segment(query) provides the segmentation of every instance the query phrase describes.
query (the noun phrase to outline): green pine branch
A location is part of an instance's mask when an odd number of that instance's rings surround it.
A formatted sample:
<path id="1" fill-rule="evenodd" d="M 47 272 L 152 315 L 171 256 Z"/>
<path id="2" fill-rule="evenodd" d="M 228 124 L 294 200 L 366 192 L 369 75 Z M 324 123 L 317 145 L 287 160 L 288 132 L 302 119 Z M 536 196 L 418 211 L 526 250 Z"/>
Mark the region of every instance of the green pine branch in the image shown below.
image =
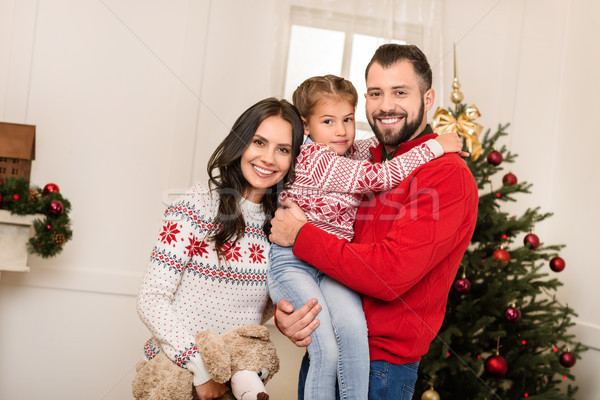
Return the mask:
<path id="1" fill-rule="evenodd" d="M 69 216 L 71 209 L 71 203 L 58 192 L 43 193 L 43 190 L 36 186 L 30 186 L 28 181 L 22 178 L 11 177 L 0 180 L 0 209 L 9 210 L 12 214 L 23 215 L 30 215 L 39 214 L 44 216 L 33 221 L 34 234 L 27 243 L 28 252 L 47 258 L 52 257 L 60 253 L 65 243 L 71 240 L 73 233 Z M 52 201 L 59 201 L 63 207 L 63 213 L 56 215 L 49 212 L 49 206 Z"/>

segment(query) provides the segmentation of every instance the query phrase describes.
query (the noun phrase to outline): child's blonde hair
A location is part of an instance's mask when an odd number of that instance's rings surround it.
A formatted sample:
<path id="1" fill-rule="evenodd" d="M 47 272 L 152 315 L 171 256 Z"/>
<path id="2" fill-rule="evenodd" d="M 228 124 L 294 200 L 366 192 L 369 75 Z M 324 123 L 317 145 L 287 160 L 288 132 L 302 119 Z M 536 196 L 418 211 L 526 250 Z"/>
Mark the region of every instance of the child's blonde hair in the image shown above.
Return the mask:
<path id="1" fill-rule="evenodd" d="M 325 75 L 323 76 L 317 76 L 306 79 L 294 92 L 292 98 L 294 106 L 297 108 L 303 118 L 309 119 L 313 112 L 318 102 L 330 97 L 346 100 L 356 108 L 358 100 L 357 92 L 353 84 L 344 78 L 333 75 Z"/>

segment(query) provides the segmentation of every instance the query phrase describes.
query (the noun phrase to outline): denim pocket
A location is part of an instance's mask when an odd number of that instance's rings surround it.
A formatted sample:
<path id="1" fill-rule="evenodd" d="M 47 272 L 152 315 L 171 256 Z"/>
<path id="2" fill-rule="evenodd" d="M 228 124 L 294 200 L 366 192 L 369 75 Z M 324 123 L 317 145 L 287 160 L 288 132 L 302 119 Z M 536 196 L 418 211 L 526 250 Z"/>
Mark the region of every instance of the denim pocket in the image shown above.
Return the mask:
<path id="1" fill-rule="evenodd" d="M 369 388 L 369 400 L 412 400 L 415 391 L 414 386 L 417 379 L 417 373 L 419 362 L 404 364 L 392 364 L 382 361 L 372 361 L 371 366 Z"/>
<path id="2" fill-rule="evenodd" d="M 405 367 L 418 372 L 419 362 L 414 362 L 412 363 L 401 364 Z"/>
<path id="3" fill-rule="evenodd" d="M 402 389 L 402 393 L 401 400 L 412 400 L 414 393 L 414 388 L 411 387 L 406 385 L 403 385 Z"/>
<path id="4" fill-rule="evenodd" d="M 368 399 L 387 399 L 387 379 L 388 375 L 384 369 L 375 369 L 372 365 L 369 377 L 369 390 Z"/>

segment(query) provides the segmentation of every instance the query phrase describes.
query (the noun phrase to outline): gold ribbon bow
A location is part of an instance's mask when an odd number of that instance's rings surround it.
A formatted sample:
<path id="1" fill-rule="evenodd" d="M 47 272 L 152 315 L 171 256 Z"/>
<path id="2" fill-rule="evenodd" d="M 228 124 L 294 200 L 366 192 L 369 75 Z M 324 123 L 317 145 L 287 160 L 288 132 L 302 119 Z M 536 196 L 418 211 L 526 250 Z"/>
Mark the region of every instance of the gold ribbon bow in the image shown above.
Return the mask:
<path id="1" fill-rule="evenodd" d="M 482 148 L 478 138 L 483 128 L 482 126 L 472 121 L 480 116 L 479 111 L 475 105 L 471 105 L 464 110 L 460 115 L 458 120 L 447 110 L 438 107 L 434 115 L 432 125 L 436 132 L 441 133 L 457 132 L 460 136 L 464 138 L 469 152 L 473 161 L 477 160 L 481 154 Z"/>

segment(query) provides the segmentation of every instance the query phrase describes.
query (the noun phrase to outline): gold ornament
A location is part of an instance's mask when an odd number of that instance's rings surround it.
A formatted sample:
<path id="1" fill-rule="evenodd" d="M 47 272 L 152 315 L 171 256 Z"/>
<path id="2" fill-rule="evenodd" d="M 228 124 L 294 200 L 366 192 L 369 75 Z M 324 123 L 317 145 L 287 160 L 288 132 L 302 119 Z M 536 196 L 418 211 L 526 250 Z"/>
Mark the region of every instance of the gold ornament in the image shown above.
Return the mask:
<path id="1" fill-rule="evenodd" d="M 438 107 L 434 115 L 432 125 L 435 131 L 440 134 L 444 133 L 455 132 L 465 139 L 468 150 L 471 154 L 472 161 L 476 161 L 481 156 L 482 146 L 478 139 L 483 127 L 472 121 L 481 115 L 475 105 L 471 105 L 464 110 L 460 115 L 458 120 L 447 110 Z"/>
<path id="2" fill-rule="evenodd" d="M 65 235 L 59 232 L 54 232 L 51 234 L 51 238 L 54 243 L 62 247 L 66 242 L 66 240 Z"/>
<path id="3" fill-rule="evenodd" d="M 34 190 L 30 190 L 29 192 L 28 199 L 30 203 L 35 203 L 40 200 L 41 196 L 42 195 L 38 192 Z"/>
<path id="4" fill-rule="evenodd" d="M 422 394 L 421 400 L 440 400 L 440 397 L 438 393 L 432 388 L 430 388 Z"/>
<path id="5" fill-rule="evenodd" d="M 482 149 L 481 144 L 478 139 L 483 127 L 473 121 L 481 115 L 475 104 L 468 107 L 459 115 L 458 120 L 448 111 L 439 107 L 434 114 L 432 125 L 438 134 L 455 132 L 465 139 L 468 150 L 471 154 L 471 158 L 474 162 L 480 157 Z M 452 86 L 453 90 L 450 96 L 451 101 L 455 104 L 455 113 L 458 112 L 459 106 L 464 97 L 460 89 L 460 83 L 457 76 L 456 57 L 455 44 L 454 46 L 454 77 Z"/>

